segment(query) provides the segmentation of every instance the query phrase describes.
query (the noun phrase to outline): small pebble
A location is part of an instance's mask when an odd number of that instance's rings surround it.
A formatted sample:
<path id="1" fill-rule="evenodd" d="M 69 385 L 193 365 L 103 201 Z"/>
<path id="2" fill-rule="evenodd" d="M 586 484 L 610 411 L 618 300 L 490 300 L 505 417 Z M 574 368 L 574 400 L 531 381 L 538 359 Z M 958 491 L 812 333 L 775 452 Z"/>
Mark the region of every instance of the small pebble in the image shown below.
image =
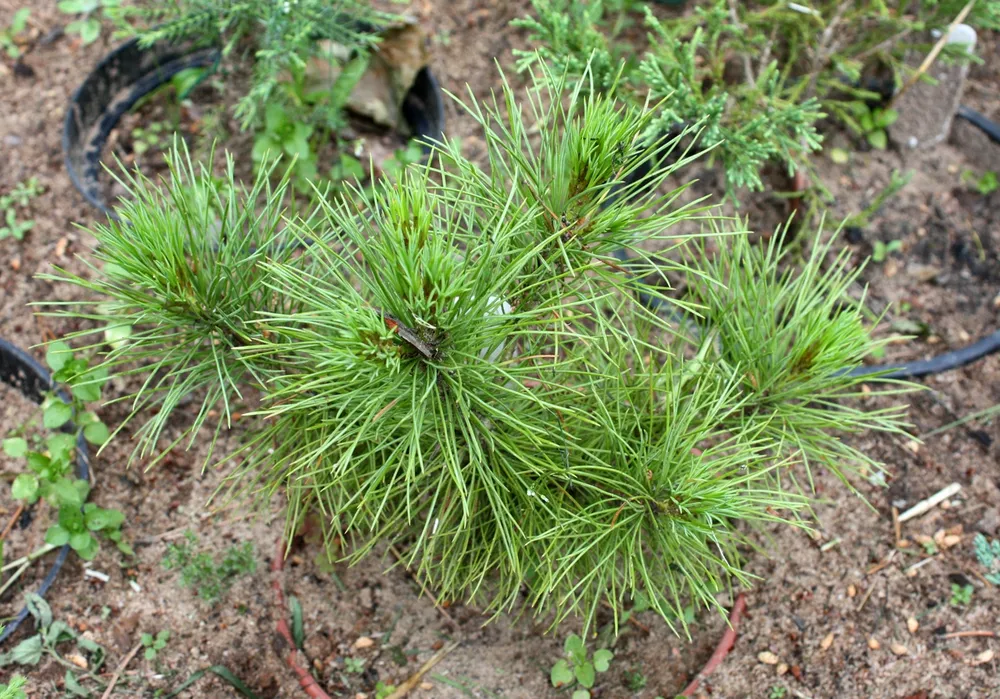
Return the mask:
<path id="1" fill-rule="evenodd" d="M 898 656 L 908 655 L 908 649 L 901 644 L 897 643 L 890 643 L 890 649 L 892 653 Z"/>
<path id="2" fill-rule="evenodd" d="M 825 636 L 822 640 L 820 644 L 821 649 L 825 650 L 829 649 L 832 645 L 834 640 L 834 634 L 831 632 Z"/>
<path id="3" fill-rule="evenodd" d="M 425 682 L 420 683 L 419 688 L 426 691 L 433 689 L 434 685 L 430 683 L 425 681 Z"/>
<path id="4" fill-rule="evenodd" d="M 354 642 L 353 647 L 356 649 L 365 649 L 370 647 L 375 644 L 374 640 L 368 637 L 361 636 Z"/>
<path id="5" fill-rule="evenodd" d="M 877 650 L 880 648 L 880 644 L 878 640 L 874 637 L 870 637 L 868 641 L 868 647 L 872 650 Z"/>
<path id="6" fill-rule="evenodd" d="M 911 634 L 915 634 L 919 628 L 919 623 L 914 617 L 910 617 L 907 621 L 907 628 Z"/>
<path id="7" fill-rule="evenodd" d="M 776 670 L 777 675 L 782 676 L 788 672 L 789 666 L 785 663 L 781 663 L 777 665 Z"/>
<path id="8" fill-rule="evenodd" d="M 849 598 L 854 598 L 857 593 L 857 589 L 854 584 L 850 584 L 847 589 L 847 593 Z"/>
<path id="9" fill-rule="evenodd" d="M 771 665 L 776 665 L 779 661 L 778 656 L 771 652 L 767 651 L 763 651 L 757 655 L 760 662 Z"/>

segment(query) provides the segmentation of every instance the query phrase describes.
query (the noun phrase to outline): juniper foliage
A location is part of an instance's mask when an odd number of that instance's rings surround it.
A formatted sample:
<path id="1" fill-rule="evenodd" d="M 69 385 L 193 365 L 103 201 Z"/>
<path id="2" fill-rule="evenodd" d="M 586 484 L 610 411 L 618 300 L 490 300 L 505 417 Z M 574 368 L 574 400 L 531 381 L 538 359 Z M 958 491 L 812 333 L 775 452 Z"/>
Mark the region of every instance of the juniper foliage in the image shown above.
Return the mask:
<path id="1" fill-rule="evenodd" d="M 534 13 L 513 23 L 527 30 L 531 48 L 515 52 L 521 71 L 542 62 L 578 81 L 589 61 L 595 68 L 588 77 L 596 87 L 638 102 L 649 98 L 661 105 L 661 114 L 651 125 L 651 137 L 689 127 L 697 130 L 700 144 L 722 165 L 729 193 L 763 188 L 759 172 L 768 162 L 784 166 L 792 173 L 810 166 L 810 157 L 822 144 L 817 125 L 829 114 L 859 135 L 865 135 L 859 119 L 873 101 L 882 100 L 912 75 L 914 69 L 906 60 L 908 53 L 927 54 L 931 44 L 926 31 L 945 28 L 967 4 L 961 0 L 856 3 L 831 0 L 803 3 L 768 0 L 734 3 L 729 0 L 713 0 L 697 4 L 687 13 L 653 11 L 648 4 L 641 5 L 648 34 L 647 48 L 640 61 L 632 60 L 636 47 L 617 42 L 614 29 L 622 25 L 623 4 L 617 0 L 533 0 Z M 1000 27 L 1000 0 L 978 1 L 965 21 L 982 30 Z"/>
<path id="2" fill-rule="evenodd" d="M 249 52 L 252 64 L 253 76 L 248 91 L 238 102 L 235 113 L 244 128 L 261 124 L 267 104 L 275 101 L 288 103 L 289 99 L 278 87 L 283 83 L 301 78 L 310 59 L 331 60 L 329 52 L 323 48 L 325 41 L 338 45 L 346 57 L 363 55 L 377 44 L 377 35 L 371 30 L 399 19 L 394 15 L 377 11 L 365 0 L 169 0 L 164 2 L 121 6 L 116 13 L 118 20 L 131 32 L 136 32 L 142 43 L 191 41 L 200 44 L 221 46 L 225 56 Z"/>
<path id="3" fill-rule="evenodd" d="M 639 594 L 681 632 L 687 605 L 717 606 L 716 592 L 752 580 L 739 564 L 742 547 L 754 543 L 746 524 L 795 519 L 810 504 L 809 492 L 794 481 L 803 464 L 844 474 L 869 467 L 869 460 L 837 439 L 845 430 L 900 430 L 899 412 L 869 413 L 841 402 L 859 392 L 859 380 L 844 374 L 873 348 L 857 302 L 844 293 L 854 277 L 843 257 L 829 265 L 822 245 L 797 271 L 783 266 L 775 246 L 751 247 L 739 222 L 720 219 L 706 206 L 678 203 L 682 190 L 665 190 L 664 181 L 699 154 L 645 139 L 656 113 L 542 70 L 520 103 L 509 84 L 488 104 L 471 98 L 462 106 L 482 128 L 488 168 L 467 159 L 456 142 L 441 143 L 432 162 L 409 167 L 397 182 L 326 198 L 312 213 L 297 215 L 285 208 L 284 181 L 272 189 L 263 177 L 253 188 L 219 187 L 180 150 L 164 183 L 129 175 L 118 219 L 93 225 L 98 262 L 90 278 L 56 275 L 117 304 L 116 315 L 137 330 L 105 356 L 109 372 L 147 376 L 133 397 L 139 454 L 154 454 L 181 438 L 215 434 L 229 425 L 233 404 L 247 385 L 261 392 L 228 482 L 228 494 L 268 503 L 276 492 L 287 496 L 287 536 L 312 512 L 320 512 L 331 552 L 353 561 L 391 545 L 440 598 L 469 600 L 497 614 L 526 605 L 555 624 L 578 615 L 588 629 L 605 603 L 619 616 Z M 641 281 L 654 271 L 686 277 L 687 296 Z M 68 303 L 59 313 L 95 318 L 87 307 Z M 639 297 L 656 299 L 671 312 L 653 312 Z M 623 248 L 633 257 L 628 271 L 614 254 Z M 695 328 L 675 322 L 679 313 L 698 320 Z M 195 409 L 178 407 L 187 396 L 196 397 Z"/>

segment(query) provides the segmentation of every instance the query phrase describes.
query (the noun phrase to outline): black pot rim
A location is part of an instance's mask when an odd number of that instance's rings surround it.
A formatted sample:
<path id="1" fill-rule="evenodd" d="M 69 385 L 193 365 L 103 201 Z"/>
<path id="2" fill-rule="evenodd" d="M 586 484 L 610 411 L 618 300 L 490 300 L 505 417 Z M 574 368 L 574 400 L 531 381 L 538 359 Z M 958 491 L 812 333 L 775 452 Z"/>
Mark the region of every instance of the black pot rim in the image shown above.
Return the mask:
<path id="1" fill-rule="evenodd" d="M 53 380 L 47 369 L 29 354 L 14 344 L 0 338 L 0 380 L 22 393 L 27 398 L 36 403 L 41 403 L 45 394 L 54 388 Z M 43 598 L 54 582 L 68 557 L 71 547 L 67 543 L 59 551 L 55 561 L 34 593 Z M 82 480 L 90 480 L 90 459 L 86 442 L 81 434 L 77 441 L 77 476 Z M 30 615 L 26 605 L 6 626 L 0 636 L 0 645 L 12 636 L 19 626 Z M 66 402 L 70 402 L 70 397 L 60 389 L 57 395 Z M 76 428 L 71 422 L 62 429 L 72 433 Z"/>
<path id="2" fill-rule="evenodd" d="M 99 179 L 102 169 L 101 157 L 110 134 L 122 117 L 141 99 L 185 69 L 213 65 L 221 58 L 221 52 L 218 47 L 188 42 L 160 42 L 147 48 L 141 46 L 138 38 L 133 38 L 106 55 L 71 96 L 64 123 L 62 142 L 65 164 L 72 183 L 88 203 L 110 217 L 114 217 L 111 207 L 101 196 Z M 432 144 L 442 140 L 445 116 L 441 89 L 429 66 L 424 66 L 417 73 L 414 83 L 404 98 L 401 108 L 402 117 L 409 128 L 412 139 L 423 143 L 426 153 Z"/>

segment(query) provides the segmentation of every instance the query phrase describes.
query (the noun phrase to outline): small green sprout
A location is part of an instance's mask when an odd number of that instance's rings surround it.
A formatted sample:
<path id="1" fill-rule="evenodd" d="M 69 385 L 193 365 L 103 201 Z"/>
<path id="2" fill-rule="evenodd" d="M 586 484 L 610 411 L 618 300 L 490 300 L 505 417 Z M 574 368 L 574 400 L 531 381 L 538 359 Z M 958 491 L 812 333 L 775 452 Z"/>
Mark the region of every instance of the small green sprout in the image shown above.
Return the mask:
<path id="1" fill-rule="evenodd" d="M 252 573 L 257 569 L 252 542 L 246 542 L 240 546 L 233 546 L 226 550 L 221 561 L 217 561 L 207 552 L 194 550 L 199 540 L 193 532 L 187 531 L 185 535 L 185 540 L 178 544 L 169 543 L 162 565 L 166 570 L 179 570 L 181 575 L 181 586 L 195 589 L 198 595 L 207 603 L 214 604 L 226 593 L 237 578 Z"/>
<path id="2" fill-rule="evenodd" d="M 900 251 L 902 248 L 902 241 L 898 240 L 886 241 L 888 242 L 879 241 L 875 241 L 873 245 L 872 261 L 876 263 L 883 263 L 891 253 Z"/>
<path id="3" fill-rule="evenodd" d="M 970 603 L 974 592 L 973 586 L 969 584 L 962 585 L 951 583 L 951 595 L 950 604 L 953 606 L 965 606 Z"/>
<path id="4" fill-rule="evenodd" d="M 159 652 L 165 648 L 170 637 L 170 633 L 169 629 L 163 629 L 154 636 L 148 633 L 141 634 L 141 643 L 144 648 L 144 657 L 148 660 L 155 660 Z"/>
<path id="5" fill-rule="evenodd" d="M 566 657 L 559 660 L 552 666 L 550 673 L 550 680 L 554 688 L 570 687 L 576 685 L 581 687 L 573 692 L 572 699 L 590 699 L 590 689 L 594 686 L 596 679 L 596 673 L 602 673 L 607 671 L 614 656 L 609 649 L 600 649 L 596 651 L 589 659 L 583 638 L 575 634 L 570 634 L 564 644 L 564 652 Z"/>

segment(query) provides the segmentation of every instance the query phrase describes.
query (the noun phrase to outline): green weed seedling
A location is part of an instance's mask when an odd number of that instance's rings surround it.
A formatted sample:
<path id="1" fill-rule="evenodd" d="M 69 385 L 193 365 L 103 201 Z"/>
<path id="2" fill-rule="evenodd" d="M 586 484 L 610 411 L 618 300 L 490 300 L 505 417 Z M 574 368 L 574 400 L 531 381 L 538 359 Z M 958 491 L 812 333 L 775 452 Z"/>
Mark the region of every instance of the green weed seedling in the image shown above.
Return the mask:
<path id="1" fill-rule="evenodd" d="M 606 672 L 609 668 L 614 653 L 607 649 L 600 649 L 594 652 L 592 657 L 588 657 L 586 647 L 582 638 L 574 633 L 566 638 L 564 645 L 564 653 L 566 657 L 558 660 L 552 667 L 550 673 L 550 679 L 553 687 L 557 689 L 567 687 L 580 686 L 572 693 L 572 699 L 590 699 L 590 691 L 596 682 L 596 674 Z"/>
<path id="2" fill-rule="evenodd" d="M 768 699 L 784 699 L 787 694 L 787 688 L 780 685 L 773 685 L 769 690 Z"/>
<path id="3" fill-rule="evenodd" d="M 633 692 L 638 692 L 645 688 L 647 684 L 647 679 L 640 669 L 636 668 L 625 672 L 624 678 L 626 687 Z"/>
<path id="4" fill-rule="evenodd" d="M 99 38 L 101 31 L 101 17 L 116 9 L 120 4 L 120 0 L 61 0 L 56 7 L 65 14 L 78 17 L 65 26 L 66 33 L 78 35 L 84 44 L 91 44 Z"/>
<path id="5" fill-rule="evenodd" d="M 48 347 L 46 358 L 56 384 L 68 387 L 69 403 L 54 392 L 47 394 L 40 407 L 42 432 L 38 430 L 37 416 L 11 432 L 1 444 L 6 456 L 24 459 L 28 470 L 15 476 L 11 488 L 11 496 L 30 505 L 42 499 L 58 511 L 58 521 L 46 531 L 44 547 L 6 566 L 19 568 L 15 578 L 36 558 L 54 548 L 68 544 L 85 560 L 93 560 L 99 549 L 98 534 L 102 534 L 128 556 L 133 551 L 119 530 L 125 518 L 120 510 L 102 508 L 87 501 L 91 485 L 76 476 L 77 439 L 81 436 L 89 443 L 100 447 L 109 439 L 109 429 L 87 405 L 100 401 L 102 388 L 108 377 L 104 370 L 90 367 L 87 359 L 77 356 L 65 342 L 58 341 Z M 72 420 L 76 430 L 66 432 L 66 427 Z"/>
<path id="6" fill-rule="evenodd" d="M 970 186 L 982 195 L 987 196 L 1000 188 L 1000 182 L 995 172 L 991 171 L 987 171 L 982 174 L 977 176 L 972 170 L 963 170 L 961 177 L 961 182 L 966 185 Z"/>
<path id="7" fill-rule="evenodd" d="M 1000 585 L 1000 539 L 995 539 L 989 542 L 984 535 L 980 533 L 974 538 L 974 547 L 977 559 L 979 563 L 986 571 L 984 577 L 990 582 L 996 585 Z"/>
<path id="8" fill-rule="evenodd" d="M 871 146 L 879 150 L 885 150 L 888 145 L 888 136 L 887 129 L 898 120 L 899 114 L 895 109 L 869 108 L 864 102 L 855 102 L 858 118 L 856 123 L 859 134 L 864 136 Z"/>
<path id="9" fill-rule="evenodd" d="M 364 659 L 351 657 L 344 657 L 344 671 L 351 674 L 360 674 L 364 671 L 365 665 Z"/>
<path id="10" fill-rule="evenodd" d="M 902 248 L 902 241 L 898 240 L 890 241 L 875 241 L 873 244 L 872 261 L 876 263 L 883 263 L 891 253 L 900 251 Z"/>
<path id="11" fill-rule="evenodd" d="M 306 180 L 315 179 L 317 174 L 316 155 L 309 141 L 315 127 L 311 125 L 295 119 L 281 103 L 267 105 L 263 127 L 255 137 L 252 153 L 253 160 L 259 166 L 277 156 L 285 155 L 296 159 L 296 174 Z"/>
<path id="12" fill-rule="evenodd" d="M 22 53 L 16 38 L 27 28 L 27 22 L 31 12 L 29 8 L 20 8 L 15 13 L 11 23 L 8 27 L 0 29 L 0 48 L 12 59 L 16 59 L 20 57 Z M 0 684 L 0 689 L 4 686 Z M 4 696 L 0 693 L 0 697 Z"/>
<path id="13" fill-rule="evenodd" d="M 2 225 L 0 225 L 0 240 L 11 237 L 17 240 L 22 240 L 25 234 L 32 229 L 35 224 L 35 220 L 27 220 L 19 221 L 16 207 L 24 208 L 28 206 L 33 198 L 45 190 L 38 182 L 37 178 L 33 177 L 28 180 L 18 183 L 9 194 L 0 197 L 0 216 L 2 216 Z"/>
<path id="14" fill-rule="evenodd" d="M 151 661 L 155 660 L 159 652 L 165 648 L 170 637 L 170 633 L 169 629 L 163 629 L 154 636 L 148 633 L 143 633 L 141 637 L 141 643 L 144 648 L 144 658 Z"/>
<path id="15" fill-rule="evenodd" d="M 135 155 L 140 156 L 151 150 L 161 148 L 170 141 L 167 132 L 169 128 L 167 124 L 163 122 L 157 121 L 150 123 L 146 128 L 138 127 L 134 128 L 131 133 L 133 141 L 132 148 Z"/>
<path id="16" fill-rule="evenodd" d="M 169 543 L 162 566 L 167 569 L 180 571 L 180 581 L 182 586 L 194 589 L 200 598 L 210 605 L 215 603 L 226 593 L 237 578 L 252 573 L 257 569 L 252 542 L 247 542 L 240 546 L 232 546 L 224 554 L 221 561 L 217 562 L 209 553 L 196 550 L 199 538 L 191 531 L 185 533 L 185 540 L 178 544 Z"/>
<path id="17" fill-rule="evenodd" d="M 13 665 L 26 666 L 38 666 L 46 657 L 67 668 L 64 678 L 65 688 L 70 696 L 87 697 L 93 693 L 85 687 L 83 683 L 92 684 L 101 689 L 106 685 L 99 674 L 106 657 L 105 649 L 94 641 L 76 632 L 66 622 L 54 619 L 51 608 L 45 600 L 33 593 L 28 593 L 25 598 L 27 607 L 35 622 L 37 633 L 22 641 L 9 652 L 0 654 L 0 668 Z M 65 658 L 63 647 L 72 641 L 74 655 L 87 655 L 86 671 Z M 7 699 L 8 693 L 10 697 L 24 697 L 17 693 L 24 684 L 16 685 L 17 676 L 9 686 L 0 685 L 0 699 Z"/>
<path id="18" fill-rule="evenodd" d="M 960 585 L 956 583 L 951 583 L 951 594 L 950 605 L 958 607 L 965 606 L 970 603 L 974 592 L 973 586 L 968 584 L 964 585 Z"/>

